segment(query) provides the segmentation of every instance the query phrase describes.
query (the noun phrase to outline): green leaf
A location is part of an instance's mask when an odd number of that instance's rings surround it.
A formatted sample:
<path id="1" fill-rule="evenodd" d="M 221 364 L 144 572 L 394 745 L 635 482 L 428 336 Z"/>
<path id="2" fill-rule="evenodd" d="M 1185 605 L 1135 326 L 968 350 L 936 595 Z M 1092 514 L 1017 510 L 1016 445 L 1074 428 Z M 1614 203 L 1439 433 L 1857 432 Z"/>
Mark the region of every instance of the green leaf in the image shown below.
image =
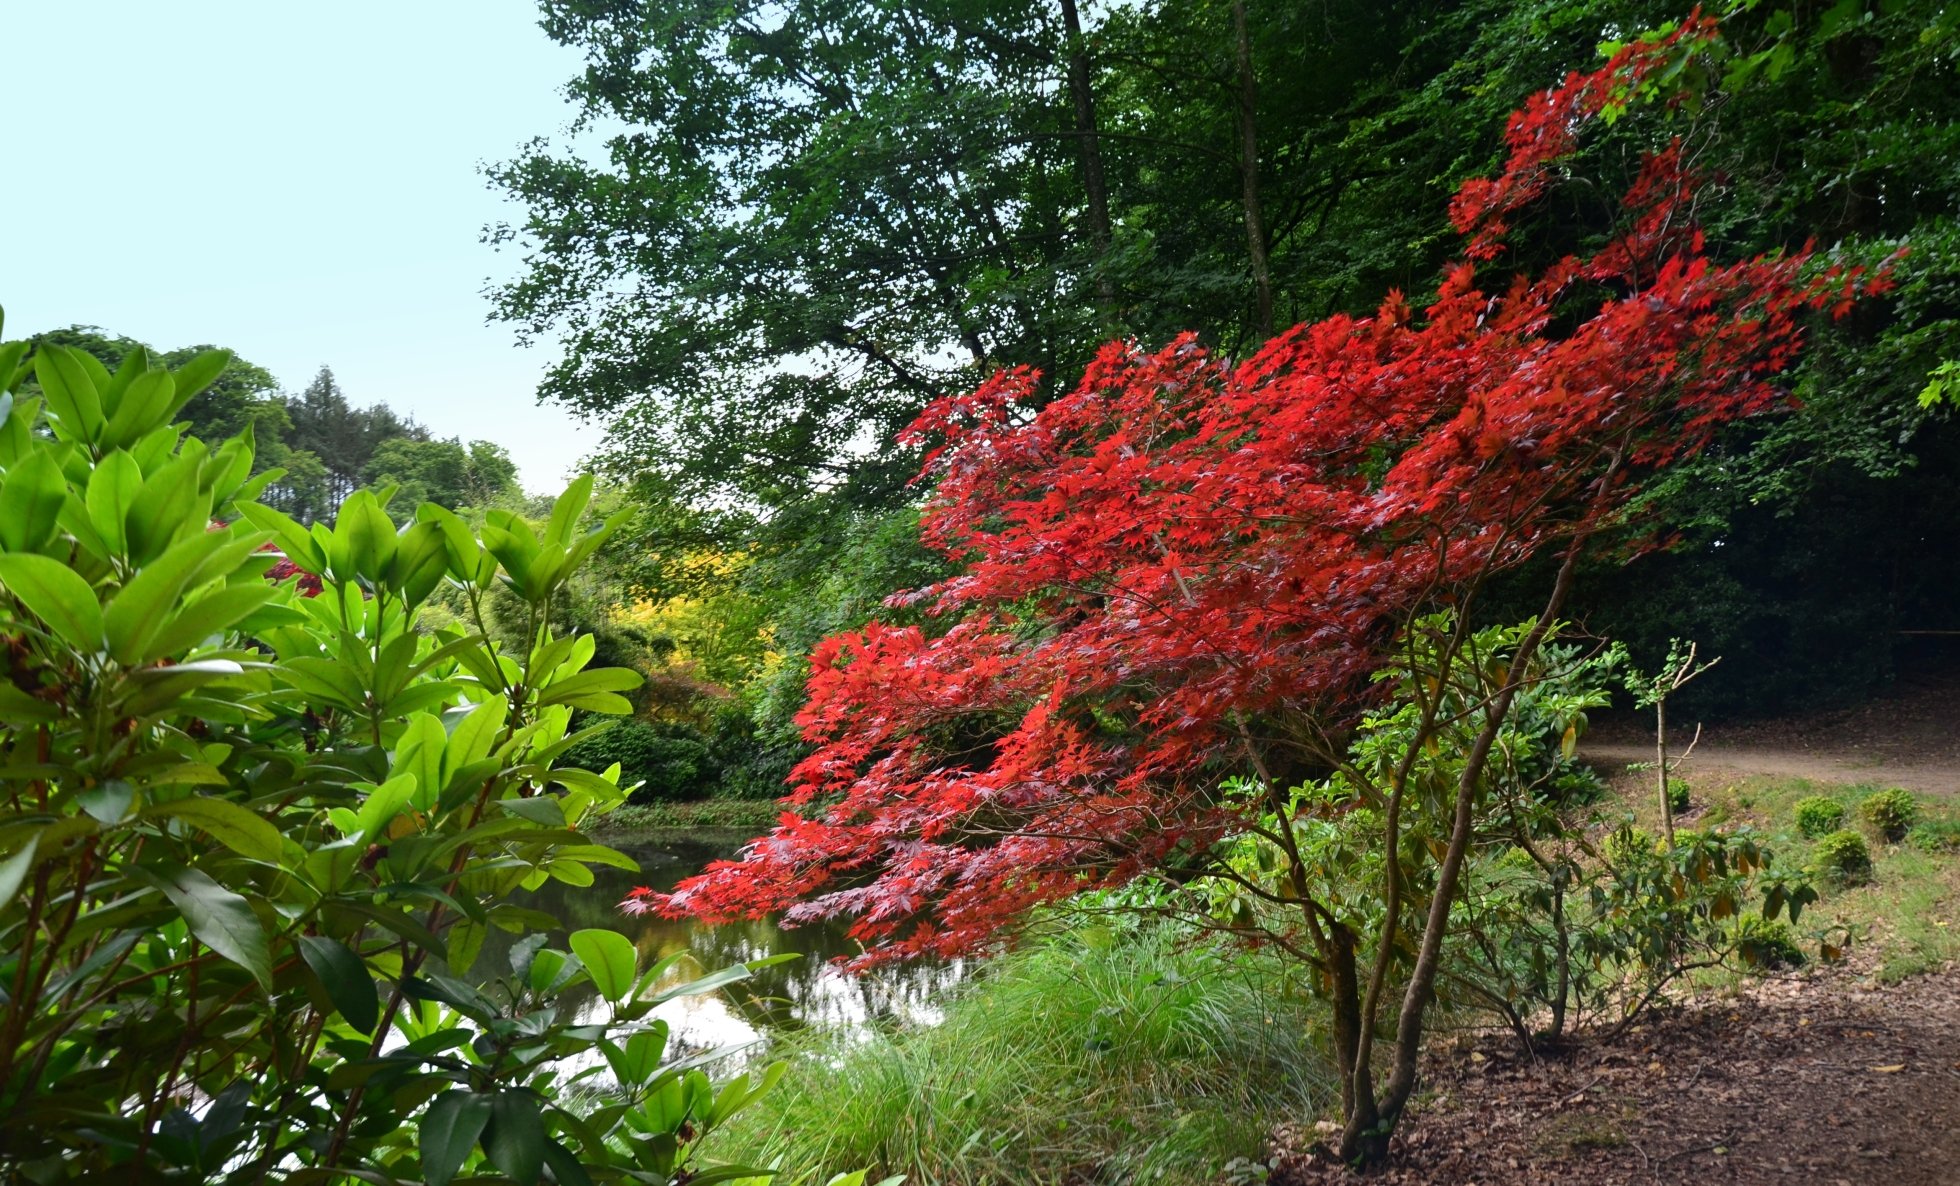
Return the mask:
<path id="1" fill-rule="evenodd" d="M 120 556 L 128 551 L 126 521 L 142 484 L 141 470 L 133 456 L 126 451 L 118 450 L 104 457 L 97 465 L 90 478 L 86 494 L 86 507 L 91 525 L 113 553 Z"/>
<path id="2" fill-rule="evenodd" d="M 443 759 L 444 785 L 450 785 L 457 771 L 490 755 L 509 710 L 508 702 L 501 696 L 495 696 L 472 709 L 455 727 L 450 737 Z"/>
<path id="3" fill-rule="evenodd" d="M 201 531 L 208 520 L 208 505 L 199 508 L 198 458 L 182 456 L 149 474 L 139 491 L 127 519 L 127 541 L 132 560 L 145 564 L 162 553 L 187 529 Z"/>
<path id="4" fill-rule="evenodd" d="M 532 797 L 500 800 L 497 805 L 507 813 L 547 827 L 564 827 L 566 823 L 561 807 L 555 799 L 547 797 Z"/>
<path id="5" fill-rule="evenodd" d="M 367 796 L 356 815 L 356 828 L 365 836 L 372 839 L 382 836 L 391 822 L 408 806 L 417 789 L 415 776 L 401 775 L 367 789 Z"/>
<path id="6" fill-rule="evenodd" d="M 95 383 L 82 361 L 86 356 L 71 347 L 44 345 L 36 353 L 34 360 L 35 374 L 41 385 L 58 439 L 93 443 L 104 425 L 100 396 Z"/>
<path id="7" fill-rule="evenodd" d="M 338 554 L 335 561 L 335 577 L 349 579 L 357 575 L 372 585 L 382 582 L 396 549 L 396 528 L 371 491 L 355 492 L 343 503 L 336 517 L 334 535 L 338 551 L 343 551 L 350 571 L 341 571 Z"/>
<path id="8" fill-rule="evenodd" d="M 559 1186 L 592 1186 L 592 1180 L 573 1153 L 557 1140 L 546 1140 L 543 1156 Z"/>
<path id="9" fill-rule="evenodd" d="M 491 1116 L 491 1097 L 474 1093 L 451 1091 L 440 1096 L 429 1106 L 418 1127 L 423 1179 L 428 1186 L 447 1186 L 469 1155 Z"/>
<path id="10" fill-rule="evenodd" d="M 101 437 L 105 447 L 116 448 L 131 442 L 168 422 L 173 405 L 174 381 L 168 371 L 154 370 L 136 375 L 128 384 Z"/>
<path id="11" fill-rule="evenodd" d="M 326 990 L 329 998 L 345 1020 L 360 1033 L 372 1033 L 379 1019 L 379 998 L 374 981 L 368 969 L 355 952 L 338 940 L 323 936 L 299 936 L 298 944 L 302 957 Z"/>
<path id="12" fill-rule="evenodd" d="M 641 674 L 628 668 L 607 667 L 593 669 L 577 673 L 546 687 L 539 697 L 539 703 L 546 704 L 565 702 L 594 693 L 629 691 L 638 687 L 645 681 Z"/>
<path id="13" fill-rule="evenodd" d="M 391 776 L 410 775 L 415 777 L 417 790 L 412 803 L 419 809 L 426 810 L 433 808 L 443 787 L 442 762 L 447 742 L 447 735 L 438 716 L 428 713 L 419 713 L 410 717 L 397 744 L 391 770 Z"/>
<path id="14" fill-rule="evenodd" d="M 28 695 L 9 681 L 0 681 L 0 719 L 5 719 L 12 723 L 26 721 L 43 721 L 60 719 L 61 711 L 56 704 Z"/>
<path id="15" fill-rule="evenodd" d="M 17 894 L 33 865 L 40 838 L 38 833 L 29 838 L 23 847 L 0 863 L 0 910 L 9 905 Z"/>
<path id="16" fill-rule="evenodd" d="M 230 364 L 233 356 L 229 350 L 211 349 L 200 353 L 172 372 L 174 395 L 163 415 L 165 419 L 175 416 L 189 401 L 216 381 Z"/>
<path id="17" fill-rule="evenodd" d="M 97 653 L 103 646 L 104 620 L 95 592 L 84 579 L 70 568 L 47 557 L 32 554 L 0 555 L 0 582 L 32 612 L 71 645 L 89 654 Z"/>
<path id="18" fill-rule="evenodd" d="M 143 661 L 184 653 L 210 637 L 221 634 L 278 595 L 277 587 L 264 583 L 226 586 L 182 608 L 159 630 L 142 651 Z"/>
<path id="19" fill-rule="evenodd" d="M 461 919 L 449 930 L 446 953 L 451 975 L 466 976 L 480 953 L 487 934 L 487 927 L 483 924 L 470 919 Z"/>
<path id="20" fill-rule="evenodd" d="M 270 863 L 279 863 L 283 848 L 283 839 L 278 829 L 258 814 L 227 800 L 201 796 L 151 806 L 143 811 L 144 817 L 180 820 L 202 831 L 240 855 Z"/>
<path id="21" fill-rule="evenodd" d="M 610 930 L 590 928 L 573 932 L 568 940 L 572 951 L 586 967 L 598 991 L 609 1002 L 617 1002 L 624 998 L 632 987 L 637 961 L 637 954 L 632 942 L 622 935 Z"/>
<path id="22" fill-rule="evenodd" d="M 137 571 L 111 602 L 104 620 L 111 654 L 120 662 L 132 666 L 150 661 L 153 641 L 174 616 L 178 603 L 194 576 L 214 554 L 231 541 L 218 532 L 203 532 L 175 543 Z"/>
<path id="23" fill-rule="evenodd" d="M 39 448 L 32 451 L 8 471 L 0 487 L 0 551 L 23 552 L 39 550 L 54 535 L 59 515 L 68 493 L 66 480 L 50 448 Z"/>
<path id="24" fill-rule="evenodd" d="M 149 874 L 148 879 L 174 903 L 194 936 L 220 955 L 247 969 L 269 993 L 272 987 L 271 964 L 267 938 L 259 920 L 243 897 L 223 887 L 200 870 L 184 868 L 162 874 Z"/>
<path id="25" fill-rule="evenodd" d="M 484 1136 L 484 1148 L 492 1164 L 522 1186 L 533 1186 L 539 1180 L 547 1138 L 536 1097 L 525 1091 L 513 1090 L 499 1093 L 492 1098 L 491 1122 Z"/>
<path id="26" fill-rule="evenodd" d="M 286 559 L 301 568 L 316 574 L 323 574 L 328 566 L 327 557 L 305 527 L 281 512 L 257 503 L 248 502 L 239 504 L 239 513 L 257 528 L 271 533 L 275 542 Z"/>
<path id="27" fill-rule="evenodd" d="M 547 539 L 563 547 L 570 543 L 573 529 L 589 503 L 594 483 L 594 477 L 588 473 L 577 478 L 555 501 L 547 530 Z"/>
<path id="28" fill-rule="evenodd" d="M 85 813 L 102 824 L 110 826 L 118 825 L 129 818 L 135 799 L 135 789 L 129 782 L 119 779 L 112 779 L 77 794 L 74 801 Z"/>

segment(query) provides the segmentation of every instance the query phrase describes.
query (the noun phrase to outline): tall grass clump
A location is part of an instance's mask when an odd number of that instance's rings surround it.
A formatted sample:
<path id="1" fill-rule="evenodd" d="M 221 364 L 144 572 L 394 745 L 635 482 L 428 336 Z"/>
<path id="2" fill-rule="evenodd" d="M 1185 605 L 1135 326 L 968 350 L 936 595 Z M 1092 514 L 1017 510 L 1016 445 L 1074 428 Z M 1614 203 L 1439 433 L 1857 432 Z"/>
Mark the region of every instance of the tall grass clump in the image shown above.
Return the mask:
<path id="1" fill-rule="evenodd" d="M 1277 960 L 1154 922 L 1121 928 L 1079 928 L 1002 958 L 953 996 L 940 1023 L 869 1036 L 815 1033 L 788 1040 L 772 1054 L 793 1060 L 790 1085 L 724 1135 L 721 1150 L 755 1164 L 793 1165 L 820 1184 L 833 1172 L 870 1168 L 869 1180 L 906 1173 L 912 1186 L 973 1186 L 1101 1181 L 1194 1184 L 1215 1181 L 1228 1161 L 1256 1157 L 1274 1121 L 1318 1112 L 1336 1092 L 1332 1072 L 1315 1042 L 1319 1013 Z"/>

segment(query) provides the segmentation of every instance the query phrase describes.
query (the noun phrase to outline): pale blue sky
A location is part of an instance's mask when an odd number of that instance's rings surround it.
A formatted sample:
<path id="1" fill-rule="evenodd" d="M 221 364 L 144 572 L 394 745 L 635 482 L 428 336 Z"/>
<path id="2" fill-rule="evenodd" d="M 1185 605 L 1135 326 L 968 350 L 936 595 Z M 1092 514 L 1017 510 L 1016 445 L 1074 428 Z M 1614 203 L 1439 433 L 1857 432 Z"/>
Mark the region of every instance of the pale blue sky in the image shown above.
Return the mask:
<path id="1" fill-rule="evenodd" d="M 556 488 L 599 434 L 534 401 L 535 384 L 555 355 L 549 343 L 522 350 L 508 326 L 486 324 L 485 281 L 513 272 L 517 259 L 478 242 L 483 224 L 519 213 L 484 185 L 477 164 L 509 156 L 531 135 L 560 133 L 572 112 L 557 93 L 581 63 L 538 30 L 532 0 L 354 0 L 308 5 L 281 0 L 0 0 L 0 39 L 7 46 L 0 91 L 10 168 L 0 182 L 0 295 L 9 340 L 68 323 L 94 324 L 166 349 L 205 341 L 233 348 L 296 390 L 328 363 L 354 403 L 386 402 L 441 434 L 494 440 L 511 450 L 530 489 Z"/>

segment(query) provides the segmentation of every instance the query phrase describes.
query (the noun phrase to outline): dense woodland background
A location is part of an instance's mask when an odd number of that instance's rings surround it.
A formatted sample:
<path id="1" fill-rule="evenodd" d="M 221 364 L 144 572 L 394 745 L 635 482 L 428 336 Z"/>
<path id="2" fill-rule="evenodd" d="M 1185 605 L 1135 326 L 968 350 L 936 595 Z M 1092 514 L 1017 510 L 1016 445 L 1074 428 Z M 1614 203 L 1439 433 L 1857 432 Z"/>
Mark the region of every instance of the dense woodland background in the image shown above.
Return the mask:
<path id="1" fill-rule="evenodd" d="M 903 619 L 883 599 L 941 573 L 945 560 L 916 543 L 917 455 L 893 440 L 927 402 L 1011 366 L 1037 367 L 1050 394 L 1073 382 L 1100 343 L 1121 335 L 1155 346 L 1188 329 L 1233 355 L 1298 322 L 1372 309 L 1393 289 L 1420 306 L 1456 244 L 1446 214 L 1457 184 L 1495 165 L 1507 112 L 1613 42 L 1683 17 L 1679 4 L 1633 0 L 1085 5 L 1004 0 L 813 0 L 704 6 L 679 0 L 548 0 L 544 30 L 588 59 L 569 89 L 578 122 L 562 144 L 539 138 L 487 172 L 529 215 L 486 236 L 524 261 L 518 280 L 493 292 L 495 314 L 541 345 L 564 344 L 541 397 L 607 424 L 608 505 L 635 513 L 568 616 L 602 634 L 606 658 L 652 674 L 637 723 L 599 742 L 661 797 L 773 795 L 800 745 L 790 718 L 801 697 L 802 657 L 818 639 L 876 616 Z M 1668 83 L 1669 100 L 1638 105 L 1569 167 L 1584 183 L 1535 219 L 1498 267 L 1525 273 L 1606 233 L 1640 146 L 1676 134 L 1711 178 L 1701 213 L 1716 251 L 1730 258 L 1817 242 L 1831 259 L 1877 261 L 1905 247 L 1897 293 L 1843 321 L 1817 320 L 1788 415 L 1740 426 L 1649 498 L 1641 513 L 1673 545 L 1627 569 L 1606 555 L 1582 575 L 1572 617 L 1652 663 L 1681 635 L 1725 662 L 1682 694 L 1683 711 L 1714 718 L 1781 712 L 1864 696 L 1916 665 L 1949 661 L 1960 638 L 1959 429 L 1931 377 L 1960 351 L 1960 89 L 1953 81 L 1960 17 L 1935 0 L 1723 5 L 1726 55 Z M 288 469 L 268 499 L 305 521 L 364 483 L 461 508 L 522 504 L 509 460 L 494 444 L 436 440 L 392 409 L 351 407 L 326 370 L 297 396 L 243 362 L 186 412 L 201 435 L 256 426 L 262 465 Z M 136 344 L 80 328 L 52 336 L 112 362 Z M 1497 598 L 1491 622 L 1525 612 Z"/>

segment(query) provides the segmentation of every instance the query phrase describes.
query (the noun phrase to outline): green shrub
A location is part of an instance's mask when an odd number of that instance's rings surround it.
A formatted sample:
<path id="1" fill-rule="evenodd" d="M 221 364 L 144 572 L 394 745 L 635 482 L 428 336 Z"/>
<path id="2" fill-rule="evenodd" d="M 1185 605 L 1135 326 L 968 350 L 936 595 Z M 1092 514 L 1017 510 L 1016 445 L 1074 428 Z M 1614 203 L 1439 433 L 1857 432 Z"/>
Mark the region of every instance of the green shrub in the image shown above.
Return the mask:
<path id="1" fill-rule="evenodd" d="M 1864 884 L 1872 880 L 1873 868 L 1867 843 L 1859 832 L 1848 830 L 1840 830 L 1826 835 L 1817 841 L 1813 856 L 1813 867 L 1817 875 L 1838 885 L 1849 886 Z"/>
<path id="2" fill-rule="evenodd" d="M 1784 921 L 1766 919 L 1756 914 L 1747 914 L 1739 917 L 1733 932 L 1736 952 L 1749 967 L 1767 970 L 1801 966 L 1807 959 L 1796 941 L 1791 927 Z"/>
<path id="3" fill-rule="evenodd" d="M 697 730 L 686 724 L 629 720 L 618 722 L 597 735 L 582 740 L 565 754 L 568 761 L 590 769 L 603 770 L 616 763 L 621 767 L 619 784 L 630 789 L 630 803 L 686 801 L 705 797 L 713 787 L 717 771 L 708 742 Z"/>
<path id="4" fill-rule="evenodd" d="M 1814 839 L 1838 830 L 1843 826 L 1848 812 L 1843 804 L 1834 799 L 1821 796 L 1811 796 L 1800 800 L 1795 806 L 1795 820 L 1800 831 L 1805 837 Z"/>
<path id="5" fill-rule="evenodd" d="M 1656 837 L 1642 829 L 1625 825 L 1609 835 L 1604 844 L 1604 854 L 1608 862 L 1615 866 L 1623 866 L 1649 859 L 1659 850 L 1659 842 Z"/>
<path id="6" fill-rule="evenodd" d="M 1960 851 L 1960 820 L 1926 820 L 1915 825 L 1908 831 L 1906 839 L 1911 846 L 1925 852 L 1938 853 Z"/>
<path id="7" fill-rule="evenodd" d="M 1896 842 L 1904 837 L 1918 817 L 1918 804 L 1910 792 L 1895 788 L 1874 793 L 1859 803 L 1860 816 L 1887 841 Z"/>
<path id="8" fill-rule="evenodd" d="M 1668 803 L 1670 811 L 1677 814 L 1687 810 L 1691 802 L 1689 785 L 1683 780 L 1671 778 L 1667 780 Z"/>
<path id="9" fill-rule="evenodd" d="M 747 1099 L 749 1082 L 718 1093 L 700 1070 L 668 1062 L 664 1032 L 640 1024 L 661 998 L 631 941 L 610 930 L 574 930 L 566 952 L 543 947 L 558 921 L 508 899 L 549 880 L 591 886 L 591 865 L 633 863 L 580 831 L 624 797 L 615 781 L 562 762 L 572 712 L 625 713 L 637 673 L 592 665 L 591 637 L 554 631 L 541 614 L 618 524 L 581 527 L 592 479 L 574 482 L 542 525 L 493 509 L 479 531 L 432 503 L 399 528 L 385 496 L 359 490 L 311 529 L 254 500 L 279 473 L 257 475 L 249 435 L 212 446 L 183 436 L 175 413 L 225 371 L 227 355 L 207 351 L 173 372 L 138 351 L 113 374 L 77 349 L 0 345 L 0 832 L 0 1180 L 8 1183 L 515 1180 L 681 1182 L 701 1171 L 695 1143 Z M 447 582 L 478 621 L 489 589 L 507 587 L 542 624 L 515 647 L 450 624 L 425 628 L 420 611 Z M 488 991 L 467 980 L 491 926 L 519 935 L 510 979 Z M 554 1011 L 558 995 L 588 981 L 606 1004 L 591 1015 Z M 612 1079 L 604 1098 L 576 1083 L 575 1067 L 606 1064 Z"/>

